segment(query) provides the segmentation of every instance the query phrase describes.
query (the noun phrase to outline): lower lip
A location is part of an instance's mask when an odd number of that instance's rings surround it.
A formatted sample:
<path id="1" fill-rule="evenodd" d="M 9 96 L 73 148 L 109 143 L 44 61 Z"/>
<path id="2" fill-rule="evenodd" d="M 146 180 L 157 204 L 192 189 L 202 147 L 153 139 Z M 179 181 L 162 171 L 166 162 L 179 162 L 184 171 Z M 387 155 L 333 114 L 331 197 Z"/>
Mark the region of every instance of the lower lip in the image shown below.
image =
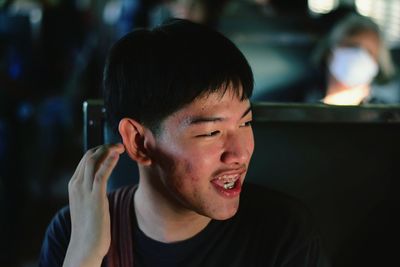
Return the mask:
<path id="1" fill-rule="evenodd" d="M 234 198 L 240 195 L 242 185 L 239 178 L 235 183 L 234 187 L 231 189 L 226 189 L 217 184 L 212 182 L 212 183 L 219 194 L 227 198 Z"/>

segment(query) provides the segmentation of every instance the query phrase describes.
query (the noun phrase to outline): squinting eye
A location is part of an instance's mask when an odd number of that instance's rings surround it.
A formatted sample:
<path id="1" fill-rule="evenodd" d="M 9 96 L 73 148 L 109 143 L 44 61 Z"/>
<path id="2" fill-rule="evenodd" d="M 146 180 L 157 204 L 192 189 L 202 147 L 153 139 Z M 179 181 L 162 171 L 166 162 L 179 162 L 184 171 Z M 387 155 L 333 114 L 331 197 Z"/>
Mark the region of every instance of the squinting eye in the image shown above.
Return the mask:
<path id="1" fill-rule="evenodd" d="M 205 134 L 198 135 L 195 137 L 211 137 L 219 134 L 221 132 L 219 131 L 215 131 Z"/>
<path id="2" fill-rule="evenodd" d="M 250 127 L 252 123 L 252 121 L 248 121 L 240 125 L 240 127 Z"/>

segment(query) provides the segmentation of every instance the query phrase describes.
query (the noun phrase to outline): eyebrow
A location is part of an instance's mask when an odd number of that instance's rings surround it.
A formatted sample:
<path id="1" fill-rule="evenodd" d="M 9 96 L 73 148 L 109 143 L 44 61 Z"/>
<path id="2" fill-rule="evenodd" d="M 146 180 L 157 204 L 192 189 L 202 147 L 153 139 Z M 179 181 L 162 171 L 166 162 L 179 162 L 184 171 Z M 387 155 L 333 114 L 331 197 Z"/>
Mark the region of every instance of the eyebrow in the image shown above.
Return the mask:
<path id="1" fill-rule="evenodd" d="M 188 118 L 188 125 L 193 125 L 205 123 L 214 122 L 218 122 L 223 121 L 226 119 L 219 117 L 209 117 L 196 116 Z M 251 104 L 242 115 L 241 118 L 244 118 L 248 113 L 252 111 L 252 109 Z"/>

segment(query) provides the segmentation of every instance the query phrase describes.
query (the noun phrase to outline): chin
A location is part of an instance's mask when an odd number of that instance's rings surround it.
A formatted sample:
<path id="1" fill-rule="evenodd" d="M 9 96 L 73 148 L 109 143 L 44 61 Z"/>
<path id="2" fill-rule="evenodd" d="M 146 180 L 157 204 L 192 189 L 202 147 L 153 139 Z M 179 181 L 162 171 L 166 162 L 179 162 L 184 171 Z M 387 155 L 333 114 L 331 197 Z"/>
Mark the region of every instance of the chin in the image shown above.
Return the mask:
<path id="1" fill-rule="evenodd" d="M 219 220 L 226 220 L 232 218 L 236 213 L 235 211 L 234 213 L 228 214 L 222 216 L 216 217 L 218 218 L 214 218 L 212 219 Z"/>
<path id="2" fill-rule="evenodd" d="M 210 218 L 217 220 L 226 220 L 231 218 L 237 213 L 238 209 L 238 205 L 236 205 L 233 207 L 227 208 L 223 210 L 215 212 L 208 217 L 212 217 Z"/>

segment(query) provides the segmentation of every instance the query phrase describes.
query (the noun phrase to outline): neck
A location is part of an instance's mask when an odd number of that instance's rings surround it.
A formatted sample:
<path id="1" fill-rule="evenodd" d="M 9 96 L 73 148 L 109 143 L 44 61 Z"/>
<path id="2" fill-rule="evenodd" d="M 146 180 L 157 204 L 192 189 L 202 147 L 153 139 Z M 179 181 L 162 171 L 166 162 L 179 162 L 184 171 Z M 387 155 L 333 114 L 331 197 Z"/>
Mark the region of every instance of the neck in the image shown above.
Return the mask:
<path id="1" fill-rule="evenodd" d="M 162 191 L 155 189 L 153 184 L 147 183 L 151 179 L 156 179 L 158 178 L 145 176 L 141 172 L 139 185 L 134 197 L 134 204 L 138 227 L 149 237 L 155 240 L 166 243 L 171 243 L 185 240 L 192 237 L 197 234 L 207 226 L 211 219 L 188 209 L 180 207 L 164 194 L 160 193 Z"/>
<path id="2" fill-rule="evenodd" d="M 342 84 L 332 78 L 331 77 L 326 94 L 327 95 L 323 98 L 323 102 L 327 104 L 338 105 L 357 105 L 361 103 L 370 93 L 371 89 L 369 85 L 362 85 L 353 87 L 349 87 Z"/>

